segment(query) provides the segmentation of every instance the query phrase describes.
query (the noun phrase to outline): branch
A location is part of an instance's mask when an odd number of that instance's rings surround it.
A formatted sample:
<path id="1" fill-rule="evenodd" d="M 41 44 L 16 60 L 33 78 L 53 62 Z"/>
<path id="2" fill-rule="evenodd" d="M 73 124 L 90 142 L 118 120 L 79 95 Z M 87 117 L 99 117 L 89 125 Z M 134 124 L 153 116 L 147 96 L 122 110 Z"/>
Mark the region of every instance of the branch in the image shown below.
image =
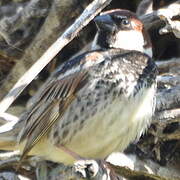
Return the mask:
<path id="1" fill-rule="evenodd" d="M 1 124 L 0 129 L 0 133 L 6 132 L 12 130 L 14 125 L 18 122 L 19 118 L 18 118 L 15 116 L 7 113 L 4 113 L 0 114 L 0 120 Z"/>
<path id="2" fill-rule="evenodd" d="M 66 45 L 77 35 L 79 31 L 91 21 L 105 6 L 109 4 L 111 0 L 94 0 L 83 12 L 81 16 L 69 27 L 59 39 L 54 43 L 53 44 L 41 57 L 18 81 L 10 91 L 4 98 L 1 102 L 0 105 L 0 114 L 6 111 L 8 108 L 14 101 L 24 89 L 38 74 L 57 54 L 62 48 Z"/>
<path id="3" fill-rule="evenodd" d="M 180 108 L 176 109 L 168 110 L 157 112 L 156 112 L 153 119 L 155 120 L 152 122 L 156 123 L 161 124 L 163 123 L 166 124 L 175 122 L 179 122 L 180 114 Z"/>
<path id="4" fill-rule="evenodd" d="M 177 122 L 179 121 L 180 113 L 179 107 L 180 101 L 180 77 L 179 73 L 180 67 L 180 63 L 179 58 L 175 58 L 170 60 L 164 61 L 156 61 L 156 63 L 158 67 L 159 74 L 157 78 L 158 82 L 158 92 L 156 96 L 157 101 L 156 108 L 156 112 L 154 116 L 154 122 L 165 123 Z"/>
<path id="5" fill-rule="evenodd" d="M 178 1 L 166 7 L 161 9 L 157 12 L 157 14 L 164 22 L 165 20 L 166 26 L 159 30 L 160 34 L 165 34 L 171 32 L 173 32 L 176 37 L 179 38 L 180 38 L 180 23 L 177 19 L 177 22 L 176 20 L 172 20 L 174 16 L 179 16 L 180 14 L 180 1 Z"/>
<path id="6" fill-rule="evenodd" d="M 160 111 L 172 109 L 178 107 L 180 103 L 180 85 L 172 88 L 166 89 L 165 89 L 158 93 L 157 94 L 156 99 L 157 97 L 156 110 L 157 112 Z"/>
<path id="7" fill-rule="evenodd" d="M 76 162 L 74 166 L 75 166 L 75 172 L 81 175 L 81 177 L 96 180 L 102 180 L 100 179 L 107 180 L 111 179 L 113 180 L 117 180 L 121 178 L 122 177 L 124 177 L 130 180 L 146 179 L 151 180 L 169 180 L 171 179 L 160 176 L 152 174 L 147 173 L 142 171 L 135 171 L 130 169 L 126 167 L 120 166 L 116 166 L 104 161 L 86 160 L 83 160 Z"/>
<path id="8" fill-rule="evenodd" d="M 156 65 L 158 66 L 158 69 L 160 73 L 166 73 L 170 72 L 171 69 L 180 68 L 180 59 L 179 59 L 173 58 L 175 59 L 166 60 L 168 61 L 156 61 Z"/>
<path id="9" fill-rule="evenodd" d="M 175 21 L 171 20 L 174 16 L 176 16 L 180 15 L 180 1 L 177 1 L 163 8 L 148 14 L 144 15 L 143 14 L 140 18 L 144 23 L 146 28 L 148 29 L 153 26 L 164 22 L 166 23 L 166 26 L 163 28 L 159 30 L 160 34 L 164 34 L 166 33 L 173 32 L 177 38 L 180 38 L 180 23 L 179 21 Z"/>
<path id="10" fill-rule="evenodd" d="M 180 84 L 180 76 L 178 75 L 161 75 L 163 76 L 158 76 L 157 79 L 158 83 L 163 85 L 166 86 L 172 87 L 173 86 L 178 86 L 176 85 Z"/>
<path id="11" fill-rule="evenodd" d="M 18 121 L 18 117 L 15 116 L 7 113 L 3 113 L 0 115 L 0 119 L 4 119 L 5 120 L 1 120 L 5 122 Z"/>

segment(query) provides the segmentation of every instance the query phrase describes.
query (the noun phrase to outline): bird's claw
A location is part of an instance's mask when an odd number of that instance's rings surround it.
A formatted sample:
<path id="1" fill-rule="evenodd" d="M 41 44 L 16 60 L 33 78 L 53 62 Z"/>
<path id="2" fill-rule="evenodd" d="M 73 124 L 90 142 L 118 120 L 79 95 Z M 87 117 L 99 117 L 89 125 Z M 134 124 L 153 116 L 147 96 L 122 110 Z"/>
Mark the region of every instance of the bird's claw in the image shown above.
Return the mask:
<path id="1" fill-rule="evenodd" d="M 92 178 L 96 176 L 99 170 L 99 166 L 97 162 L 94 160 L 78 160 L 80 161 L 76 161 L 74 164 L 74 168 L 76 173 L 80 175 L 81 177 L 86 178 Z"/>

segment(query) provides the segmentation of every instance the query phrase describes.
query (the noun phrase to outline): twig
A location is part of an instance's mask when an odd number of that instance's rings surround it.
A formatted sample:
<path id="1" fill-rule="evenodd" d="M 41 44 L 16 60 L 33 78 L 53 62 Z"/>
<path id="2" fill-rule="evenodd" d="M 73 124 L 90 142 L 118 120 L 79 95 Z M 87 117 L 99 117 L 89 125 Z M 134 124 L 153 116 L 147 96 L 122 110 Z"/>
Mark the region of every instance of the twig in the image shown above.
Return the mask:
<path id="1" fill-rule="evenodd" d="M 166 29 L 167 30 L 166 33 L 171 31 L 175 33 L 176 36 L 176 33 L 179 38 L 180 28 L 179 22 L 175 22 L 171 21 L 171 18 L 174 16 L 178 16 L 180 13 L 180 1 L 178 1 L 171 4 L 170 5 L 156 11 L 154 11 L 151 13 L 140 16 L 140 18 L 143 22 L 144 23 L 146 28 L 148 29 L 153 26 L 157 24 L 157 23 L 161 23 L 165 21 L 163 20 L 168 20 L 165 22 L 169 25 L 167 26 L 169 30 L 169 31 Z M 161 30 L 160 31 L 161 33 Z"/>
<path id="2" fill-rule="evenodd" d="M 159 83 L 171 86 L 175 86 L 179 84 L 180 84 L 180 76 L 178 75 L 164 75 L 162 76 L 158 76 L 157 79 L 158 83 Z"/>
<path id="3" fill-rule="evenodd" d="M 178 21 L 174 21 L 172 20 L 173 16 L 177 16 L 180 15 L 180 1 L 176 1 L 178 2 L 173 3 L 166 7 L 161 9 L 157 12 L 157 14 L 164 22 L 165 20 L 166 26 L 159 30 L 160 35 L 161 34 L 165 34 L 171 32 L 173 32 L 176 37 L 179 38 L 180 38 L 180 22 Z"/>
<path id="4" fill-rule="evenodd" d="M 44 54 L 39 59 L 18 81 L 1 102 L 0 105 L 0 114 L 6 111 L 8 108 L 29 83 L 33 80 L 44 67 L 56 56 L 58 52 L 74 38 L 80 30 L 90 22 L 101 10 L 111 2 L 111 0 L 94 0 L 83 12 L 81 16 L 66 30 L 60 38 L 56 40 Z"/>
<path id="5" fill-rule="evenodd" d="M 35 175 L 34 171 L 30 170 L 26 170 L 25 168 L 21 168 L 17 171 L 16 171 L 16 167 L 19 161 L 19 157 L 15 157 L 17 156 L 13 157 L 9 158 L 11 159 L 4 160 L 0 162 L 0 172 L 16 172 L 18 174 L 20 174 L 30 178 L 31 179 L 32 179 L 36 176 Z"/>
<path id="6" fill-rule="evenodd" d="M 110 166 L 116 174 L 117 174 L 129 179 L 130 180 L 146 179 L 151 180 L 171 180 L 168 178 L 167 178 L 160 176 L 152 174 L 147 173 L 142 171 L 134 171 L 126 167 L 115 166 L 111 164 Z M 173 178 L 170 179 L 172 180 L 176 180 Z"/>
<path id="7" fill-rule="evenodd" d="M 6 160 L 11 158 L 15 158 L 14 157 L 19 155 L 20 153 L 20 152 L 18 149 L 17 151 L 7 152 L 0 153 L 0 160 Z M 1 162 L 0 161 L 0 163 L 1 163 Z"/>
<path id="8" fill-rule="evenodd" d="M 159 30 L 159 33 L 162 35 L 168 33 L 173 32 L 176 37 L 179 38 L 180 38 L 180 22 L 178 21 L 172 21 L 171 19 L 161 15 L 161 18 L 166 22 L 166 26 Z"/>
<path id="9" fill-rule="evenodd" d="M 178 57 L 177 59 L 175 58 L 173 59 L 172 59 L 165 61 L 156 61 L 156 64 L 158 67 L 159 72 L 161 73 L 165 72 L 165 73 L 169 72 L 169 71 L 171 68 L 180 67 L 180 60 Z"/>
<path id="10" fill-rule="evenodd" d="M 8 132 L 8 131 L 12 130 L 15 124 L 16 124 L 18 120 L 14 120 L 14 121 L 9 122 L 1 126 L 0 127 L 0 133 Z"/>
<path id="11" fill-rule="evenodd" d="M 167 89 L 165 89 L 158 93 L 157 94 L 156 99 L 157 97 L 156 112 L 157 112 L 161 111 L 166 110 L 177 108 L 179 107 L 180 101 L 180 85 Z"/>
<path id="12" fill-rule="evenodd" d="M 18 121 L 19 120 L 18 117 L 15 116 L 11 114 L 7 113 L 2 113 L 0 116 L 0 120 L 2 117 L 2 120 L 3 118 L 6 123 L 9 122 L 14 121 Z"/>
<path id="13" fill-rule="evenodd" d="M 170 110 L 167 110 L 155 113 L 153 120 L 153 122 L 161 124 L 163 123 L 167 124 L 169 123 L 176 122 L 180 121 L 180 108 L 176 109 Z"/>
<path id="14" fill-rule="evenodd" d="M 19 118 L 13 115 L 6 113 L 2 113 L 0 116 L 0 126 L 1 124 L 0 129 L 0 133 L 8 131 L 12 129 L 14 125 L 18 122 Z"/>
<path id="15" fill-rule="evenodd" d="M 146 179 L 151 180 L 169 180 L 171 179 L 160 176 L 141 171 L 135 171 L 130 169 L 126 167 L 120 166 L 116 166 L 107 162 L 91 160 L 83 160 L 81 161 L 77 161 L 74 166 L 75 166 L 75 172 L 81 175 L 81 177 L 86 178 L 88 177 L 89 179 L 98 180 L 103 179 L 107 180 L 111 179 L 116 180 L 120 179 L 120 177 L 124 177 L 130 180 Z"/>

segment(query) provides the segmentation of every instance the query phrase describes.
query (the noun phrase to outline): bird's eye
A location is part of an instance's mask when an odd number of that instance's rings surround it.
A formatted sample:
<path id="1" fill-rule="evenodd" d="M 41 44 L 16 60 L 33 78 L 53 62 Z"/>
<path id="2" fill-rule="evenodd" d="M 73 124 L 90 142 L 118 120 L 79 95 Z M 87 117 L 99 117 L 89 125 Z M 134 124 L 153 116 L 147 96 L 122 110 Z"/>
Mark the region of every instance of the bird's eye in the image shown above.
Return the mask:
<path id="1" fill-rule="evenodd" d="M 121 23 L 123 24 L 121 25 L 128 26 L 130 23 L 128 19 L 122 19 Z"/>

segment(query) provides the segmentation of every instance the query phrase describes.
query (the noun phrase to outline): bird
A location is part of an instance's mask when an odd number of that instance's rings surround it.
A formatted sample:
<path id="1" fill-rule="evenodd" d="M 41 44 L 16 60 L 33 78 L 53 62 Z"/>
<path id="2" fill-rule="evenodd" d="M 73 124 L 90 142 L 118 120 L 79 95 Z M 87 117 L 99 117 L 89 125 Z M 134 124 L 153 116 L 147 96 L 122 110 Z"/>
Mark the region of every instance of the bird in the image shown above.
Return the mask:
<path id="1" fill-rule="evenodd" d="M 77 56 L 63 63 L 50 77 L 40 89 L 34 97 L 34 102 L 22 115 L 11 131 L 0 134 L 0 149 L 19 150 L 21 154 L 22 159 L 29 155 L 39 156 L 45 159 L 66 164 L 73 164 L 77 157 L 94 158 L 104 158 L 114 151 L 122 151 L 133 141 L 139 139 L 149 126 L 155 109 L 156 99 L 155 97 L 157 82 L 156 83 L 157 70 L 156 64 L 149 54 L 149 49 L 146 51 L 150 44 L 147 34 L 142 23 L 132 11 L 120 9 L 113 9 L 102 13 L 94 19 L 97 29 L 97 33 L 92 44 L 92 49 Z"/>

